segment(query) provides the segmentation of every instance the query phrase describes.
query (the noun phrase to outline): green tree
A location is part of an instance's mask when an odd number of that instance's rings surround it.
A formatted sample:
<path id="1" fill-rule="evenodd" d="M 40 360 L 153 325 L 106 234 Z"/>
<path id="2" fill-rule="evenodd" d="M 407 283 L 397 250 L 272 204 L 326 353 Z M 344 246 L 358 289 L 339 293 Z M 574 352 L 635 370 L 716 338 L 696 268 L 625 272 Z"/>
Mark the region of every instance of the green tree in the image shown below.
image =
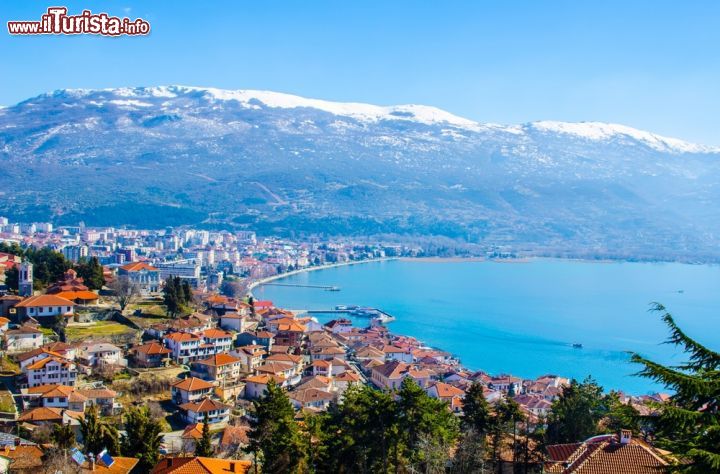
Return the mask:
<path id="1" fill-rule="evenodd" d="M 25 252 L 25 257 L 34 265 L 33 270 L 34 282 L 37 287 L 42 288 L 61 279 L 64 273 L 72 267 L 72 263 L 65 259 L 62 254 L 46 247 L 39 249 L 30 247 Z"/>
<path id="2" fill-rule="evenodd" d="M 299 472 L 303 465 L 304 459 L 303 441 L 295 418 L 295 411 L 289 399 L 283 389 L 271 380 L 267 386 L 266 394 L 253 402 L 254 419 L 251 423 L 250 440 L 248 451 L 255 454 L 256 458 L 260 455 L 262 462 L 262 472 L 266 474 Z"/>
<path id="3" fill-rule="evenodd" d="M 114 424 L 107 420 L 101 418 L 98 407 L 94 405 L 86 409 L 84 418 L 80 419 L 80 430 L 86 454 L 87 453 L 97 454 L 106 448 L 111 455 L 118 455 L 120 451 L 120 444 L 118 431 Z"/>
<path id="4" fill-rule="evenodd" d="M 389 473 L 399 464 L 400 448 L 400 439 L 398 423 L 398 407 L 391 394 L 374 389 L 368 386 L 350 388 L 344 394 L 342 404 L 331 404 L 328 410 L 327 424 L 324 430 L 327 435 L 326 447 L 327 457 L 317 472 L 330 473 Z"/>
<path id="5" fill-rule="evenodd" d="M 123 455 L 131 457 L 137 457 L 139 461 L 136 469 L 140 472 L 149 472 L 158 462 L 162 440 L 161 432 L 162 428 L 159 422 L 153 418 L 147 405 L 140 407 L 130 407 L 124 414 L 124 419 L 125 435 L 122 436 L 121 445 L 121 450 Z"/>
<path id="6" fill-rule="evenodd" d="M 324 413 L 310 414 L 306 416 L 302 423 L 301 430 L 305 445 L 307 464 L 307 471 L 311 473 L 322 472 L 322 466 L 327 457 L 327 445 L 329 434 L 325 431 L 328 421 L 328 415 Z"/>
<path id="7" fill-rule="evenodd" d="M 490 407 L 484 395 L 483 387 L 480 383 L 474 382 L 468 389 L 463 399 L 463 414 L 461 419 L 463 430 L 473 429 L 477 434 L 481 436 L 487 433 L 491 426 L 492 419 Z"/>
<path id="8" fill-rule="evenodd" d="M 669 402 L 657 405 L 660 414 L 655 421 L 657 445 L 673 452 L 679 459 L 676 469 L 683 472 L 698 473 L 720 472 L 720 353 L 708 348 L 686 335 L 675 322 L 673 317 L 662 304 L 654 303 L 651 310 L 662 315 L 661 317 L 670 330 L 670 336 L 667 342 L 681 348 L 688 356 L 688 361 L 682 365 L 670 367 L 659 364 L 636 353 L 632 357 L 632 361 L 644 366 L 638 375 L 657 381 L 675 392 Z"/>
<path id="9" fill-rule="evenodd" d="M 254 298 L 252 295 L 248 297 L 248 304 L 250 307 L 250 311 L 251 317 L 254 319 L 256 317 L 256 313 L 255 302 Z"/>
<path id="10" fill-rule="evenodd" d="M 189 305 L 193 300 L 193 296 L 192 289 L 189 282 L 185 279 L 182 283 L 183 302 L 185 305 Z"/>
<path id="11" fill-rule="evenodd" d="M 87 260 L 83 259 L 76 265 L 75 269 L 79 277 L 83 278 L 85 284 L 92 290 L 98 290 L 102 288 L 105 283 L 103 268 L 96 256 Z"/>
<path id="12" fill-rule="evenodd" d="M 641 430 L 641 419 L 639 413 L 631 404 L 621 402 L 618 392 L 612 391 L 606 395 L 604 404 L 607 408 L 607 412 L 601 424 L 606 432 L 617 432 L 622 429 L 630 429 L 637 435 Z"/>
<path id="13" fill-rule="evenodd" d="M 211 457 L 214 453 L 209 427 L 209 419 L 206 414 L 202 429 L 202 435 L 201 439 L 197 442 L 195 452 L 195 456 L 206 457 Z"/>
<path id="14" fill-rule="evenodd" d="M 19 271 L 17 267 L 13 267 L 6 270 L 4 274 L 5 276 L 5 284 L 9 290 L 16 292 L 19 288 Z"/>
<path id="15" fill-rule="evenodd" d="M 607 414 L 607 407 L 602 388 L 589 376 L 584 382 L 580 383 L 573 379 L 569 386 L 564 387 L 560 395 L 553 403 L 551 407 L 551 413 L 548 418 L 548 425 L 546 435 L 547 444 L 568 443 L 583 441 L 599 432 L 598 422 Z"/>
<path id="16" fill-rule="evenodd" d="M 513 463 L 515 462 L 515 457 L 518 450 L 516 444 L 517 424 L 525 418 L 518 404 L 511 398 L 503 398 L 496 403 L 494 409 L 491 423 L 492 451 L 493 462 L 500 473 L 501 466 L 500 457 L 504 441 L 508 434 L 512 434 L 513 446 L 512 445 Z"/>
<path id="17" fill-rule="evenodd" d="M 0 242 L 0 253 L 8 253 L 17 256 L 21 257 L 21 258 L 25 256 L 25 252 L 21 246 L 16 242 L 8 243 L 10 242 Z"/>
<path id="18" fill-rule="evenodd" d="M 450 411 L 446 402 L 429 396 L 412 378 L 406 377 L 402 382 L 400 389 L 397 393 L 399 414 L 398 424 L 404 447 L 403 456 L 412 465 L 423 471 L 427 471 L 429 463 L 436 461 L 428 454 L 432 453 L 436 455 L 444 450 L 446 458 L 450 447 L 458 437 L 458 421 L 456 416 Z"/>
<path id="19" fill-rule="evenodd" d="M 166 281 L 163 290 L 163 297 L 166 310 L 168 315 L 174 318 L 179 314 L 181 307 L 181 301 L 178 292 L 177 277 L 171 276 Z"/>
<path id="20" fill-rule="evenodd" d="M 54 425 L 50 437 L 55 446 L 56 447 L 61 450 L 66 450 L 70 449 L 75 445 L 76 439 L 75 433 L 69 423 L 65 424 L 58 424 Z"/>

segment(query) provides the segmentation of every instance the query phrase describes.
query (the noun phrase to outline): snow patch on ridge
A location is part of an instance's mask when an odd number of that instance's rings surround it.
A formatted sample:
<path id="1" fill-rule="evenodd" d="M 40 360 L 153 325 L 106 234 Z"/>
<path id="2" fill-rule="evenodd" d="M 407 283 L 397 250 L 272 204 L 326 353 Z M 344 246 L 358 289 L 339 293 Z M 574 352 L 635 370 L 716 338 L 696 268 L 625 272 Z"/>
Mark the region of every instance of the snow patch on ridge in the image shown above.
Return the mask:
<path id="1" fill-rule="evenodd" d="M 580 122 L 576 123 L 553 121 L 541 121 L 528 124 L 533 128 L 542 132 L 559 133 L 595 141 L 602 141 L 622 136 L 628 137 L 641 142 L 658 151 L 684 153 L 711 153 L 720 151 L 720 149 L 691 143 L 678 139 L 665 137 L 623 125 L 600 122 Z"/>

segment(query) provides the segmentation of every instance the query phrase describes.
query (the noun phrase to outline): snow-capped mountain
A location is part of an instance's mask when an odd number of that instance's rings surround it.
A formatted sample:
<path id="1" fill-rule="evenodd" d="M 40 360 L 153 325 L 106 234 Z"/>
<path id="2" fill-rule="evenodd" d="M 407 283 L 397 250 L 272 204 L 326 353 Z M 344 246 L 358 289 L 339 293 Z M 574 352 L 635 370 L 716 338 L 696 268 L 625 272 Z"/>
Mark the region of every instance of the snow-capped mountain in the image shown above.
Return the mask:
<path id="1" fill-rule="evenodd" d="M 510 126 L 475 122 L 433 107 L 418 105 L 381 106 L 310 99 L 274 92 L 175 86 L 97 90 L 60 90 L 0 109 L 0 182 L 4 200 L 0 213 L 20 219 L 84 220 L 89 224 L 161 225 L 202 222 L 223 227 L 251 226 L 277 231 L 353 234 L 384 233 L 441 235 L 487 245 L 503 245 L 536 253 L 565 253 L 575 255 L 638 255 L 653 258 L 713 258 L 718 255 L 720 150 L 619 125 L 594 122 L 572 123 L 545 121 Z"/>

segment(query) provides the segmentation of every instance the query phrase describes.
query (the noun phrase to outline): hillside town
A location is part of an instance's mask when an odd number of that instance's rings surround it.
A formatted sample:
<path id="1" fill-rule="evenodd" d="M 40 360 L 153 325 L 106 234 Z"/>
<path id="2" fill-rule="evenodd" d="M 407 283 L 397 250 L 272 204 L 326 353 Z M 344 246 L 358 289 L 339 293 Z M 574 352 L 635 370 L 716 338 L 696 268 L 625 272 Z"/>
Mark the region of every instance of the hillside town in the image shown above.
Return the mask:
<path id="1" fill-rule="evenodd" d="M 138 459 L 118 456 L 109 445 L 87 450 L 88 418 L 120 425 L 127 411 L 142 405 L 162 426 L 157 464 L 151 472 L 189 472 L 188 463 L 195 463 L 207 472 L 246 472 L 256 461 L 249 449 L 254 404 L 276 386 L 286 393 L 299 420 L 342 403 L 346 393 L 354 388 L 369 387 L 395 394 L 410 380 L 460 419 L 470 387 L 481 387 L 482 396 L 491 407 L 514 400 L 526 425 L 541 426 L 570 380 L 554 373 L 529 380 L 506 374 L 492 374 L 467 369 L 448 352 L 428 346 L 411 337 L 394 333 L 376 316 L 357 317 L 350 309 L 338 310 L 335 319 L 322 323 L 306 312 L 286 310 L 269 301 L 256 300 L 247 290 L 262 278 L 311 266 L 418 253 L 419 249 L 343 243 L 298 243 L 272 238 L 259 239 L 251 232 L 234 233 L 187 230 L 144 231 L 79 227 L 54 229 L 50 224 L 15 225 L 2 218 L 0 265 L 5 285 L 0 301 L 0 334 L 2 338 L 2 391 L 0 395 L 0 465 L 12 472 L 29 472 L 44 466 L 58 426 L 72 431 L 72 467 L 82 472 L 137 472 Z M 610 444 L 620 447 L 593 457 L 598 464 L 633 456 L 651 459 L 655 468 L 667 463 L 651 445 L 624 429 L 562 451 L 549 445 L 540 464 L 552 472 L 590 472 L 572 469 L 574 459 L 584 458 L 582 451 Z M 668 395 L 634 396 L 618 393 L 620 404 L 649 415 L 653 403 L 663 403 Z M 49 248 L 62 263 L 54 281 L 47 281 L 48 262 L 27 249 Z M 91 284 L 82 277 L 90 260 L 97 267 Z"/>

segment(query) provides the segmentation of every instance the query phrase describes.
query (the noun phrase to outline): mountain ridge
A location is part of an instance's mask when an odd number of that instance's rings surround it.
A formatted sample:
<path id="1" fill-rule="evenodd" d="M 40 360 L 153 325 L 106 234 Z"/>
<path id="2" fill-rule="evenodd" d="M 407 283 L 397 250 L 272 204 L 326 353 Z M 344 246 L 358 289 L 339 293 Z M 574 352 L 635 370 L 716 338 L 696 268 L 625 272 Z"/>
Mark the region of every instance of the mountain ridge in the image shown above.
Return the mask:
<path id="1" fill-rule="evenodd" d="M 482 130 L 486 128 L 497 129 L 512 133 L 522 133 L 522 129 L 528 127 L 570 134 L 590 139 L 608 138 L 614 135 L 625 135 L 650 143 L 664 143 L 662 149 L 666 151 L 696 153 L 720 153 L 720 147 L 708 146 L 658 134 L 622 124 L 609 122 L 591 121 L 572 122 L 553 120 L 542 120 L 506 125 L 490 122 L 480 122 L 462 117 L 437 107 L 418 104 L 400 104 L 383 106 L 359 102 L 347 102 L 308 98 L 293 94 L 266 90 L 244 89 L 228 89 L 174 84 L 162 86 L 146 86 L 115 88 L 89 89 L 77 88 L 59 89 L 30 98 L 15 105 L 41 98 L 69 94 L 79 96 L 88 95 L 99 92 L 107 92 L 129 97 L 148 97 L 142 92 L 149 92 L 152 97 L 177 97 L 177 93 L 203 92 L 219 100 L 233 100 L 247 104 L 253 99 L 259 100 L 269 107 L 286 108 L 297 108 L 302 107 L 315 108 L 339 115 L 343 115 L 355 118 L 376 119 L 410 119 L 410 115 L 421 123 L 445 123 L 474 131 Z M 1 109 L 14 106 L 0 106 Z M 403 118 L 402 113 L 410 114 Z M 138 102 L 136 106 L 145 106 Z"/>
<path id="2" fill-rule="evenodd" d="M 138 88 L 61 90 L 34 97 L 0 110 L 0 192 L 5 200 L 0 212 L 17 219 L 108 225 L 162 226 L 188 224 L 228 228 L 255 228 L 267 233 L 289 234 L 434 236 L 487 248 L 502 248 L 529 254 L 688 260 L 718 258 L 720 227 L 720 150 L 665 137 L 616 124 L 543 121 L 517 125 L 481 124 L 435 108 L 415 105 L 391 106 L 323 101 L 267 91 L 232 91 L 184 86 Z"/>

